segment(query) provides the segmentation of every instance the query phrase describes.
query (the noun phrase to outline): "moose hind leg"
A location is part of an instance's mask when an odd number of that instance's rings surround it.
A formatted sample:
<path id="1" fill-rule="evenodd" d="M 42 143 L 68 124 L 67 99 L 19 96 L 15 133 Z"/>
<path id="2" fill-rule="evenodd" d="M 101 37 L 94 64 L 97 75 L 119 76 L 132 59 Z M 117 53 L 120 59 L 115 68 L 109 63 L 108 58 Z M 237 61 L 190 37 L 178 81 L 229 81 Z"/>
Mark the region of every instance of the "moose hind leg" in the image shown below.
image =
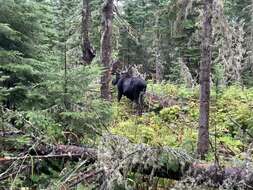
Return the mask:
<path id="1" fill-rule="evenodd" d="M 136 104 L 135 111 L 136 109 L 136 114 L 140 116 L 142 113 L 142 111 L 140 101 L 140 93 L 136 98 L 135 96 L 134 103 Z"/>
<path id="2" fill-rule="evenodd" d="M 134 99 L 133 103 L 132 106 L 133 104 L 133 109 L 135 114 L 140 115 L 140 106 L 138 98 L 137 98 L 135 99 Z"/>
<path id="3" fill-rule="evenodd" d="M 141 115 L 143 111 L 144 101 L 144 97 L 145 91 L 141 91 L 139 95 L 138 101 L 140 113 Z"/>

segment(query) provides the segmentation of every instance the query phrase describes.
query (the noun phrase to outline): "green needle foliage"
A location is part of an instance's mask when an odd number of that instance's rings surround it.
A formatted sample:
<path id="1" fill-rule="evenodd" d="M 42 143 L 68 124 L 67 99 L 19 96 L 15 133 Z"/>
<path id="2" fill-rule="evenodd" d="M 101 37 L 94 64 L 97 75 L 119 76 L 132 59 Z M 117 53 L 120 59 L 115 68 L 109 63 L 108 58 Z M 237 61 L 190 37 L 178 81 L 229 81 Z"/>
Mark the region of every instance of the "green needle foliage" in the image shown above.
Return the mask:
<path id="1" fill-rule="evenodd" d="M 41 70 L 44 66 L 43 61 L 40 57 L 40 48 L 38 45 L 41 39 L 41 31 L 42 29 L 39 21 L 38 8 L 39 5 L 35 2 L 17 1 L 6 0 L 8 1 L 1 1 L 0 15 L 0 61 L 1 99 L 3 103 L 7 108 L 16 109 L 24 106 L 24 101 L 28 96 L 29 91 L 39 82 L 42 76 Z"/>

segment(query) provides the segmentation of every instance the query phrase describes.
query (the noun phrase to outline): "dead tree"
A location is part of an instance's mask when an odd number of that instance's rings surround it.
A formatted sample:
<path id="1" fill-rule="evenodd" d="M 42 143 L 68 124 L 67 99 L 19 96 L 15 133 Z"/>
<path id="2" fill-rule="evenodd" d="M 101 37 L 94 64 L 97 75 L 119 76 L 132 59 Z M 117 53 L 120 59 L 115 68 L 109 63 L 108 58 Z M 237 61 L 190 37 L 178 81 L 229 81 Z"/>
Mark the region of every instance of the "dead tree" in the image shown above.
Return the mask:
<path id="1" fill-rule="evenodd" d="M 113 0 L 104 0 L 104 2 L 102 8 L 102 27 L 101 46 L 101 58 L 102 66 L 104 67 L 104 71 L 101 78 L 101 97 L 104 99 L 109 100 L 111 99 L 110 84 L 111 77 L 110 68 L 111 62 L 112 44 L 111 40 L 112 36 L 112 30 L 113 10 Z"/>
<path id="2" fill-rule="evenodd" d="M 83 0 L 82 20 L 82 52 L 83 56 L 82 59 L 85 65 L 86 64 L 90 64 L 95 56 L 95 51 L 90 42 L 89 35 L 90 26 L 91 22 L 91 15 L 90 4 L 90 0 Z"/>
<path id="3" fill-rule="evenodd" d="M 153 147 L 142 144 L 133 144 L 121 137 L 113 136 L 109 137 L 106 137 L 97 148 L 92 148 L 67 145 L 59 145 L 49 146 L 42 143 L 35 147 L 36 155 L 29 155 L 17 157 L 0 157 L 0 166 L 4 166 L 10 168 L 0 174 L 0 181 L 12 178 L 19 174 L 25 174 L 28 169 L 32 167 L 31 160 L 35 160 L 35 162 L 40 162 L 43 160 L 65 159 L 65 161 L 73 161 L 77 162 L 79 159 L 86 160 L 86 165 L 94 165 L 93 169 L 81 172 L 77 172 L 66 180 L 66 185 L 71 186 L 82 182 L 91 183 L 96 181 L 96 175 L 102 174 L 104 182 L 114 180 L 120 176 L 117 174 L 126 175 L 130 172 L 139 173 L 145 175 L 176 180 L 182 180 L 186 177 L 194 178 L 197 185 L 203 184 L 218 187 L 229 182 L 231 187 L 230 189 L 241 187 L 244 189 L 252 189 L 253 181 L 253 172 L 250 162 L 247 168 L 233 167 L 219 168 L 214 165 L 204 163 L 200 163 L 189 156 L 184 151 L 167 147 Z M 17 167 L 9 167 L 15 162 Z"/>
<path id="4" fill-rule="evenodd" d="M 210 86 L 211 58 L 211 54 L 212 32 L 212 8 L 213 0 L 205 0 L 204 3 L 204 12 L 203 29 L 202 36 L 201 53 L 200 76 L 200 106 L 199 127 L 198 142 L 197 147 L 197 151 L 198 155 L 202 158 L 204 158 L 209 148 L 209 110 L 210 104 L 209 106 L 210 96 Z"/>
<path id="5" fill-rule="evenodd" d="M 155 52 L 155 62 L 156 78 L 156 83 L 161 83 L 161 82 L 163 78 L 163 68 L 164 70 L 163 66 L 160 53 L 160 47 L 159 43 L 160 39 L 159 24 L 159 13 L 156 13 L 156 19 L 155 26 L 156 30 L 155 35 L 155 42 L 154 40 L 155 46 L 154 50 Z"/>

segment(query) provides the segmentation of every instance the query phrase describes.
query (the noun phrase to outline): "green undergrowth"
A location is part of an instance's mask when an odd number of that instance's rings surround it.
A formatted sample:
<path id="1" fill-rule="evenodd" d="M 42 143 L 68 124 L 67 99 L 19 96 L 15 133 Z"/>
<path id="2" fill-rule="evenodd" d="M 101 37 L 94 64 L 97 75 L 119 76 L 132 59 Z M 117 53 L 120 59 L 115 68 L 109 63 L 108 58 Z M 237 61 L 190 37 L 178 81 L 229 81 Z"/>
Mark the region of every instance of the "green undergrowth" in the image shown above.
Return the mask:
<path id="1" fill-rule="evenodd" d="M 189 154 L 194 154 L 196 146 L 198 130 L 199 104 L 199 91 L 198 87 L 190 89 L 183 86 L 179 86 L 171 84 L 148 84 L 148 92 L 153 92 L 161 96 L 170 97 L 178 101 L 175 105 L 168 107 L 160 108 L 157 112 L 151 111 L 152 112 L 145 111 L 141 117 L 133 113 L 131 104 L 126 100 L 120 103 L 114 103 L 113 107 L 114 113 L 114 119 L 110 129 L 112 133 L 126 137 L 134 143 L 144 143 L 156 146 L 164 146 L 179 147 L 187 150 Z M 253 89 L 248 89 L 237 86 L 231 86 L 220 89 L 212 89 L 211 97 L 210 120 L 210 128 L 211 150 L 207 160 L 212 160 L 214 157 L 215 137 L 216 135 L 216 144 L 219 157 L 228 158 L 234 157 L 239 158 L 243 158 L 243 153 L 247 148 L 253 137 Z M 145 110 L 153 110 L 149 108 Z"/>

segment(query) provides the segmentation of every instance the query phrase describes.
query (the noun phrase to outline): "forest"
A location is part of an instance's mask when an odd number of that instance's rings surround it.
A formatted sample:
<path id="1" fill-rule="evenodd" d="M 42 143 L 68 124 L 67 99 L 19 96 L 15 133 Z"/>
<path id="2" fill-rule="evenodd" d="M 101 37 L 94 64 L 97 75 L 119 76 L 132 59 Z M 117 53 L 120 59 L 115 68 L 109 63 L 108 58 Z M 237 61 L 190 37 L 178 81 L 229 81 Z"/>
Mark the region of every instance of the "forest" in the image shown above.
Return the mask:
<path id="1" fill-rule="evenodd" d="M 224 190 L 253 190 L 253 0 L 0 0 L 0 190 L 56 189 L 63 190 Z"/>

